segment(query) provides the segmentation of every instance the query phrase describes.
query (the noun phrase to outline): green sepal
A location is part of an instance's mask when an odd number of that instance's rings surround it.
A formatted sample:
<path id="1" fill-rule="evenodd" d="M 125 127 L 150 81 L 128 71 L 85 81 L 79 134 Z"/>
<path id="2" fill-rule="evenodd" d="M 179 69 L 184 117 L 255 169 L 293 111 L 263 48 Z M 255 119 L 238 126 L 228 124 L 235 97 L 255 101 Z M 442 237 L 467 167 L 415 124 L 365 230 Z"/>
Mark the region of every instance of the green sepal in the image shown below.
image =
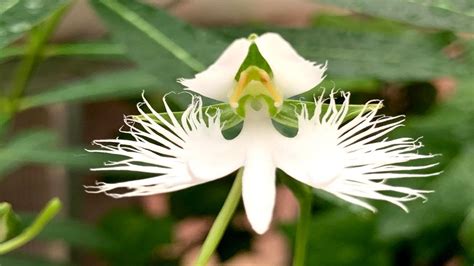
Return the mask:
<path id="1" fill-rule="evenodd" d="M 283 125 L 294 128 L 298 128 L 298 123 L 297 114 L 301 113 L 302 107 L 304 104 L 307 107 L 310 118 L 313 114 L 316 106 L 314 102 L 307 101 L 293 100 L 285 100 L 282 105 L 278 113 L 271 117 L 275 121 Z M 349 105 L 349 109 L 347 115 L 345 116 L 344 121 L 350 120 L 356 116 L 364 109 L 365 105 Z M 364 112 L 366 112 L 381 108 L 384 105 L 380 104 L 370 104 L 365 108 Z M 330 104 L 322 104 L 322 113 L 326 112 Z M 342 106 L 341 105 L 337 105 L 338 109 Z"/>
<path id="2" fill-rule="evenodd" d="M 238 81 L 240 78 L 240 74 L 244 71 L 253 66 L 257 67 L 267 72 L 270 76 L 271 77 L 273 77 L 273 73 L 271 68 L 267 61 L 266 60 L 262 55 L 259 50 L 257 46 L 253 41 L 252 43 L 249 47 L 247 55 L 240 67 L 235 76 L 235 80 Z"/>
<path id="3" fill-rule="evenodd" d="M 3 203 L 0 203 L 0 243 L 10 239 L 20 233 L 21 229 L 21 223 L 19 218 L 14 212 L 10 204 L 5 202 L 1 202 Z"/>
<path id="4" fill-rule="evenodd" d="M 221 104 L 216 104 L 203 107 L 202 108 L 203 113 L 206 113 L 210 115 L 215 115 L 219 109 L 221 114 L 220 119 L 223 131 L 224 130 L 231 128 L 237 125 L 242 122 L 243 118 L 236 114 L 233 109 L 229 104 L 225 103 L 219 103 Z M 179 112 L 173 112 L 173 115 L 179 120 L 184 112 L 183 110 Z M 170 121 L 170 116 L 166 113 L 158 113 L 166 120 Z M 147 115 L 149 116 L 157 122 L 161 123 L 153 114 L 149 113 Z M 136 118 L 140 119 L 144 119 L 143 115 L 137 115 Z"/>

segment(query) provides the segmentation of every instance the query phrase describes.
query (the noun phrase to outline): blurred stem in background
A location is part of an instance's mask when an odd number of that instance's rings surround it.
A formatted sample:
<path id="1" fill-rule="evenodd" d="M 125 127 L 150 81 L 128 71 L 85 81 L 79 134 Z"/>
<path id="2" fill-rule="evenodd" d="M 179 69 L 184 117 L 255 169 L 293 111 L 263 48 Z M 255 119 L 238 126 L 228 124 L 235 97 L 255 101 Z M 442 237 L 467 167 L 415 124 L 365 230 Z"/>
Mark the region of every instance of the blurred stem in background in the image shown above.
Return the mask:
<path id="1" fill-rule="evenodd" d="M 197 266 L 205 266 L 216 249 L 237 207 L 241 197 L 242 189 L 242 182 L 243 168 L 238 170 L 238 171 L 234 182 L 225 202 L 214 223 L 203 245 L 200 253 L 196 263 Z"/>
<path id="2" fill-rule="evenodd" d="M 0 126 L 9 121 L 19 110 L 19 103 L 25 91 L 34 72 L 42 58 L 43 52 L 45 45 L 67 9 L 70 5 L 65 5 L 60 8 L 51 14 L 49 18 L 31 30 L 26 46 L 24 56 L 18 67 L 13 80 L 11 90 L 4 103 L 7 107 L 3 110 L 7 115 L 2 117 L 0 121 Z M 60 211 L 62 204 L 58 198 L 52 198 L 43 209 L 31 225 L 14 237 L 6 241 L 0 243 L 0 255 L 7 253 L 20 247 L 27 243 L 40 233 L 49 221 Z M 9 231 L 11 224 L 0 224 L 0 231 Z"/>
<path id="3" fill-rule="evenodd" d="M 5 254 L 22 246 L 32 240 L 35 236 L 39 234 L 49 221 L 60 211 L 62 204 L 58 198 L 52 198 L 29 227 L 25 229 L 22 233 L 11 239 L 4 242 L 0 243 L 0 255 Z"/>
<path id="4" fill-rule="evenodd" d="M 293 250 L 293 266 L 304 266 L 305 264 L 307 245 L 310 233 L 310 227 L 312 212 L 312 198 L 313 196 L 311 187 L 297 181 L 283 173 L 280 171 L 278 176 L 281 182 L 287 186 L 292 192 L 298 201 L 299 205 L 299 216 L 296 227 L 296 233 L 295 244 Z"/>
<path id="5" fill-rule="evenodd" d="M 306 253 L 308 240 L 310 233 L 311 213 L 312 197 L 312 193 L 310 188 L 304 190 L 304 194 L 302 198 L 298 198 L 300 210 L 299 216 L 296 229 L 296 235 L 294 251 L 293 258 L 293 266 L 304 266 L 305 264 Z"/>
<path id="6" fill-rule="evenodd" d="M 70 5 L 65 5 L 57 10 L 44 22 L 31 30 L 26 47 L 25 55 L 16 72 L 14 77 L 9 97 L 9 108 L 8 112 L 10 118 L 17 112 L 20 98 L 22 97 L 28 85 L 32 75 L 41 60 L 43 56 L 43 51 L 46 43 L 68 8 Z"/>

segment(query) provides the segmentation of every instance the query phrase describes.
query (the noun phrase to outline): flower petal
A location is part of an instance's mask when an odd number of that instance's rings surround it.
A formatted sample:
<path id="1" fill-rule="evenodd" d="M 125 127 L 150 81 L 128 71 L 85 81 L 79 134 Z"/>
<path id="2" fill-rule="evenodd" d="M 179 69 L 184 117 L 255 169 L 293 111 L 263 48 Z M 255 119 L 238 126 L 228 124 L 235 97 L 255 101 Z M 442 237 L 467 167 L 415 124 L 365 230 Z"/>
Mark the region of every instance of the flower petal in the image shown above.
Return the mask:
<path id="1" fill-rule="evenodd" d="M 305 107 L 298 116 L 299 124 L 299 131 L 295 137 L 284 140 L 279 146 L 283 148 L 274 154 L 277 166 L 291 176 L 315 188 L 322 189 L 334 194 L 338 197 L 371 210 L 376 210 L 371 206 L 357 198 L 365 198 L 389 201 L 407 211 L 404 202 L 424 197 L 424 193 L 431 192 L 404 187 L 400 187 L 384 184 L 386 180 L 398 178 L 425 177 L 440 174 L 438 173 L 412 173 L 406 172 L 429 168 L 437 164 L 414 166 L 405 166 L 401 164 L 409 161 L 433 157 L 433 155 L 422 155 L 415 152 L 422 145 L 416 140 L 405 138 L 390 140 L 385 139 L 378 141 L 382 136 L 400 126 L 404 119 L 398 117 L 376 116 L 377 109 L 366 112 L 362 111 L 357 117 L 341 126 L 349 105 L 349 93 L 342 93 L 345 101 L 339 109 L 336 106 L 333 93 L 331 93 L 329 109 L 323 113 L 321 109 L 323 101 L 322 96 L 315 102 L 316 106 L 314 114 L 310 115 Z M 390 191 L 391 197 L 382 193 Z"/>
<path id="2" fill-rule="evenodd" d="M 275 201 L 276 194 L 275 173 L 276 169 L 274 165 L 271 155 L 267 150 L 256 149 L 254 150 L 249 150 L 247 156 L 246 161 L 244 166 L 242 195 L 247 217 L 253 229 L 259 234 L 263 234 L 268 230 L 272 217 Z"/>
<path id="3" fill-rule="evenodd" d="M 203 114 L 201 97 L 194 97 L 191 105 L 185 110 L 179 122 L 163 99 L 169 120 L 157 113 L 143 97 L 145 103 L 137 105 L 142 118 L 135 116 L 128 116 L 124 119 L 127 129 L 120 131 L 131 136 L 133 140 L 119 139 L 110 139 L 93 141 L 102 149 L 88 151 L 124 156 L 123 160 L 106 163 L 104 167 L 93 169 L 97 171 L 106 170 L 115 170 L 148 173 L 154 176 L 149 178 L 111 184 L 99 183 L 95 186 L 88 186 L 89 192 L 96 193 L 104 192 L 113 197 L 121 197 L 138 196 L 175 191 L 220 178 L 243 166 L 243 153 L 238 153 L 237 144 L 234 140 L 226 140 L 221 133 L 220 116 L 219 112 L 214 116 Z M 125 193 L 109 193 L 116 189 L 126 189 Z M 152 117 L 143 110 L 143 104 L 151 111 Z"/>
<path id="4" fill-rule="evenodd" d="M 252 227 L 257 233 L 262 234 L 267 231 L 271 221 L 275 202 L 276 185 L 275 182 L 276 168 L 273 159 L 272 149 L 274 144 L 283 137 L 274 129 L 268 111 L 263 108 L 258 111 L 248 108 L 246 112 L 246 116 L 242 130 L 240 134 L 236 139 L 241 145 L 246 153 L 243 177 L 243 199 L 244 205 L 248 219 Z"/>
<path id="5" fill-rule="evenodd" d="M 210 98 L 224 102 L 228 100 L 228 96 L 231 92 L 235 84 L 234 78 L 240 66 L 246 57 L 250 43 L 248 39 L 240 38 L 242 39 L 235 40 L 222 54 L 215 63 L 210 66 L 205 70 L 195 75 L 195 77 L 191 79 L 179 79 L 178 81 L 184 86 L 186 90 L 190 90 Z"/>
<path id="6" fill-rule="evenodd" d="M 324 78 L 324 74 L 326 70 L 326 65 L 318 65 L 314 62 L 309 61 L 300 56 L 287 41 L 282 38 L 279 34 L 273 33 L 265 33 L 256 39 L 256 43 L 261 53 L 271 67 L 275 84 L 285 98 L 288 98 L 305 92 L 317 86 Z"/>

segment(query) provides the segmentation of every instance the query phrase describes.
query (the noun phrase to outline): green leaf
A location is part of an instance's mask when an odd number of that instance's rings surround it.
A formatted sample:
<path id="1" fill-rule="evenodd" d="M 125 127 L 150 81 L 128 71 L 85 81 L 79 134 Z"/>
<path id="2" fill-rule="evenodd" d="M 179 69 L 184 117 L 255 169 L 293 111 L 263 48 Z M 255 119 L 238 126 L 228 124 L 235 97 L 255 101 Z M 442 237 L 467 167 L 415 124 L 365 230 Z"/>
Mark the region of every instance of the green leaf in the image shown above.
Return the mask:
<path id="1" fill-rule="evenodd" d="M 41 147 L 52 143 L 54 139 L 54 135 L 50 132 L 46 131 L 32 131 L 28 132 L 25 132 L 16 136 L 5 145 L 0 146 L 0 180 L 10 171 L 14 169 L 18 166 L 23 162 L 23 157 L 27 155 L 31 151 L 38 149 Z"/>
<path id="2" fill-rule="evenodd" d="M 100 58 L 109 59 L 124 59 L 125 49 L 122 45 L 105 42 L 85 42 L 83 43 L 75 43 L 53 44 L 48 44 L 43 48 L 42 55 L 45 58 L 64 56 L 86 57 L 90 59 L 93 58 L 102 59 Z M 26 47 L 23 45 L 17 45 L 15 46 L 5 47 L 0 54 L 0 62 L 26 54 Z"/>
<path id="3" fill-rule="evenodd" d="M 70 2 L 69 0 L 44 0 L 40 1 L 28 0 L 9 0 L 0 2 L 0 49 L 19 37 L 25 32 L 28 31 L 38 24 L 45 20 L 48 16 L 56 10 L 64 6 Z"/>
<path id="4" fill-rule="evenodd" d="M 474 208 L 471 207 L 471 208 L 468 214 L 463 222 L 459 233 L 459 237 L 461 241 L 461 242 L 472 258 L 473 256 L 474 258 Z"/>
<path id="5" fill-rule="evenodd" d="M 30 131 L 19 134 L 5 145 L 0 147 L 0 179 L 8 173 L 23 164 L 28 163 L 51 164 L 64 166 L 74 168 L 89 168 L 97 166 L 104 161 L 110 160 L 111 156 L 89 153 L 82 148 L 72 148 L 60 149 L 54 145 L 56 137 L 52 132 L 46 131 Z"/>
<path id="6" fill-rule="evenodd" d="M 0 203 L 0 243 L 10 239 L 18 234 L 20 230 L 20 226 L 21 224 L 19 218 L 14 212 L 12 209 L 10 204 L 5 202 L 1 202 L 3 203 Z"/>
<path id="7" fill-rule="evenodd" d="M 119 0 L 92 0 L 92 4 L 98 13 L 107 25 L 115 41 L 127 47 L 127 55 L 146 71 L 158 77 L 160 85 L 170 90 L 178 88 L 177 79 L 183 77 L 191 78 L 197 71 L 201 71 L 214 61 L 227 45 L 205 30 L 196 29 L 172 16 L 165 11 L 135 1 Z"/>
<path id="8" fill-rule="evenodd" d="M 232 128 L 237 125 L 243 121 L 241 117 L 236 114 L 233 109 L 229 104 L 225 103 L 221 103 L 203 107 L 202 109 L 203 113 L 206 113 L 211 116 L 214 116 L 219 109 L 220 113 L 220 120 L 223 125 L 223 130 Z M 173 112 L 173 115 L 179 120 L 184 112 L 182 111 L 180 112 Z M 170 121 L 169 115 L 165 112 L 159 114 L 166 120 Z M 146 114 L 157 122 L 162 123 L 154 115 L 150 113 L 151 114 Z M 144 119 L 142 115 L 135 116 L 140 119 Z"/>
<path id="9" fill-rule="evenodd" d="M 97 75 L 86 79 L 63 85 L 57 87 L 35 95 L 31 95 L 23 98 L 20 107 L 26 109 L 56 103 L 68 102 L 91 101 L 96 101 L 115 98 L 132 95 L 138 95 L 144 90 L 150 91 L 157 89 L 157 79 L 153 76 L 137 70 L 126 70 L 117 72 Z"/>
<path id="10" fill-rule="evenodd" d="M 298 123 L 297 114 L 301 113 L 303 104 L 306 105 L 310 117 L 314 114 L 315 108 L 315 103 L 311 102 L 296 100 L 285 100 L 282 105 L 281 110 L 272 118 L 277 122 L 286 126 L 294 128 L 298 128 Z M 354 117 L 358 115 L 362 111 L 367 112 L 375 109 L 383 107 L 382 105 L 372 104 L 366 105 L 350 105 L 348 112 L 345 118 L 345 121 L 349 120 Z M 329 104 L 322 104 L 322 112 L 324 113 L 328 108 Z M 342 105 L 337 105 L 338 110 Z"/>
<path id="11" fill-rule="evenodd" d="M 29 150 L 25 150 L 24 153 L 25 155 L 21 158 L 16 158 L 17 161 L 24 163 L 32 163 L 54 165 L 63 166 L 68 168 L 85 169 L 91 168 L 99 166 L 102 162 L 111 160 L 114 157 L 110 155 L 103 155 L 94 153 L 90 153 L 86 152 L 83 148 L 67 148 L 63 149 L 51 147 L 45 147 L 41 149 Z"/>
<path id="12" fill-rule="evenodd" d="M 36 27 L 32 29 L 28 35 L 27 45 L 25 54 L 17 68 L 12 82 L 12 87 L 9 93 L 10 105 L 9 113 L 13 114 L 18 111 L 19 104 L 19 100 L 24 94 L 29 84 L 33 74 L 37 68 L 42 59 L 43 48 L 56 27 L 67 10 L 68 6 L 63 6 L 51 14 L 48 19 Z"/>
<path id="13" fill-rule="evenodd" d="M 405 0 L 318 0 L 318 2 L 334 5 L 372 16 L 386 18 L 423 27 L 442 29 L 464 32 L 474 32 L 474 5 L 470 4 L 462 5 L 465 1 L 459 0 L 449 1 Z"/>

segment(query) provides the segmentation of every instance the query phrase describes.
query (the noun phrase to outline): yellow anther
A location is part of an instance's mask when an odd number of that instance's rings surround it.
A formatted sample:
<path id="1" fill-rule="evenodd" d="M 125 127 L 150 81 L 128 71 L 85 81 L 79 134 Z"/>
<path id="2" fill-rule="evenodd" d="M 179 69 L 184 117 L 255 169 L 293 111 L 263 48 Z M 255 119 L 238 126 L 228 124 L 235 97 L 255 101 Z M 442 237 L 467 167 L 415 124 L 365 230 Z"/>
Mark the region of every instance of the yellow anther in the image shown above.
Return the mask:
<path id="1" fill-rule="evenodd" d="M 261 69 L 259 69 L 258 72 L 260 76 L 262 84 L 265 86 L 270 94 L 274 101 L 274 106 L 278 108 L 279 107 L 282 105 L 283 101 L 283 99 L 281 95 L 273 85 L 273 84 L 270 77 L 267 72 Z"/>
<path id="2" fill-rule="evenodd" d="M 283 97 L 282 96 L 275 87 L 268 73 L 264 70 L 254 66 L 251 66 L 245 70 L 240 73 L 239 79 L 236 86 L 229 99 L 229 102 L 232 108 L 237 108 L 239 105 L 239 100 L 247 94 L 251 94 L 255 96 L 259 94 L 268 94 L 274 101 L 274 106 L 278 108 L 282 105 L 283 101 Z M 260 88 L 265 88 L 267 92 L 250 89 L 246 89 L 251 81 L 256 81 L 260 82 L 264 86 Z"/>
<path id="3" fill-rule="evenodd" d="M 237 85 L 234 90 L 229 100 L 230 104 L 232 108 L 237 108 L 238 106 L 238 102 L 242 95 L 245 89 L 245 88 L 250 80 L 248 78 L 248 71 L 243 71 L 242 73 L 241 71 L 240 77 L 238 81 Z"/>

